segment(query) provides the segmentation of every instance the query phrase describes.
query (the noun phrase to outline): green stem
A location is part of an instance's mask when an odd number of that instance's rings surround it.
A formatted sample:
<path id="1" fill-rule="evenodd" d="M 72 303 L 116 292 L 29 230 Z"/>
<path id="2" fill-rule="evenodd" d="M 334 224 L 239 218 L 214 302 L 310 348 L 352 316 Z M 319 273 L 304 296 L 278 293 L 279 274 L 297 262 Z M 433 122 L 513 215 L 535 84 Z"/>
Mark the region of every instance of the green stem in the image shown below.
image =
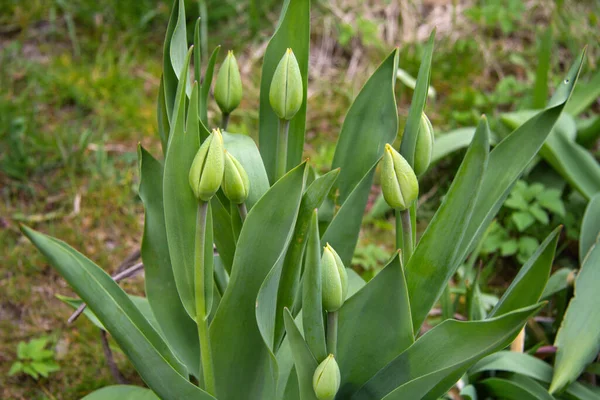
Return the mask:
<path id="1" fill-rule="evenodd" d="M 222 124 L 221 122 L 222 130 L 225 131 L 226 131 L 228 126 L 230 114 L 228 113 L 222 113 Z"/>
<path id="2" fill-rule="evenodd" d="M 208 202 L 200 201 L 198 205 L 196 231 L 195 254 L 195 288 L 196 310 L 196 320 L 198 331 L 200 345 L 201 357 L 200 361 L 202 366 L 204 381 L 204 388 L 210 395 L 215 395 L 215 382 L 211 347 L 210 342 L 207 309 L 206 311 L 205 286 L 205 266 L 206 230 Z"/>
<path id="3" fill-rule="evenodd" d="M 290 121 L 281 119 L 279 121 L 278 134 L 276 168 L 276 180 L 279 180 L 287 171 L 287 159 L 288 137 L 289 127 Z"/>
<path id="4" fill-rule="evenodd" d="M 248 212 L 245 203 L 240 203 L 242 204 L 238 204 L 238 208 L 242 223 L 245 221 Z"/>
<path id="5" fill-rule="evenodd" d="M 413 236 L 410 212 L 410 209 L 404 210 L 396 210 L 396 244 L 397 248 L 402 250 L 403 262 L 404 266 L 406 266 L 413 252 Z"/>
<path id="6" fill-rule="evenodd" d="M 328 353 L 337 356 L 337 341 L 338 321 L 339 311 L 327 312 L 327 336 L 326 340 L 327 344 L 327 349 Z"/>

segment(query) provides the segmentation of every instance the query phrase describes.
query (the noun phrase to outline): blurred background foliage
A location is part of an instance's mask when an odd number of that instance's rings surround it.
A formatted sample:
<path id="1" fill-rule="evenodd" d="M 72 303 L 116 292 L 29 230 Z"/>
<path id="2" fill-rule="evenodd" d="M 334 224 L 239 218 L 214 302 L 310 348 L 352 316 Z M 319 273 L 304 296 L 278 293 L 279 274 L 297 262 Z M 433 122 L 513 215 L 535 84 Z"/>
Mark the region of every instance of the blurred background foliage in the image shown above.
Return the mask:
<path id="1" fill-rule="evenodd" d="M 15 399 L 73 399 L 113 381 L 101 355 L 98 331 L 89 322 L 80 320 L 75 328 L 65 322 L 70 310 L 54 297 L 58 287 L 61 294 L 73 294 L 18 232 L 19 221 L 61 238 L 81 250 L 110 272 L 139 246 L 144 211 L 137 195 L 137 142 L 159 154 L 155 109 L 162 60 L 162 43 L 171 5 L 169 0 L 29 0 L 1 0 L 0 7 L 0 398 Z M 530 105 L 541 57 L 548 60 L 548 88 L 553 88 L 577 54 L 588 44 L 588 55 L 583 75 L 588 76 L 600 67 L 600 3 L 594 0 L 571 1 L 529 0 L 313 0 L 306 155 L 320 170 L 326 170 L 346 111 L 365 80 L 394 45 L 400 47 L 400 68 L 416 77 L 424 42 L 433 28 L 438 28 L 431 80 L 435 92 L 426 109 L 437 134 L 474 124 L 483 112 L 493 117 Z M 480 249 L 481 262 L 495 267 L 486 269 L 487 286 L 500 290 L 506 285 L 503 276 L 513 276 L 521 262 L 558 223 L 566 224 L 555 267 L 576 267 L 577 234 L 585 203 L 577 194 L 559 194 L 536 183 L 519 183 Z M 208 52 L 218 45 L 235 51 L 242 73 L 244 96 L 241 107 L 232 116 L 230 130 L 256 137 L 261 60 L 282 3 L 276 0 L 185 0 L 190 28 L 204 4 L 208 12 Z M 393 219 L 368 217 L 353 264 L 368 278 L 377 272 L 392 248 Z M 18 344 L 42 336 L 47 337 L 62 369 L 49 379 L 7 375 L 16 356 Z M 441 200 L 461 158 L 460 154 L 443 159 L 426 175 L 421 188 L 421 229 Z M 406 118 L 412 90 L 399 83 L 397 89 L 401 130 Z M 128 379 L 136 381 L 136 373 L 115 347 L 117 363 Z M 131 293 L 143 293 L 141 277 L 123 283 Z M 600 106 L 596 100 L 589 112 L 598 114 Z M 598 143 L 590 144 L 591 152 L 598 157 Z M 208 116 L 219 119 L 214 103 Z M 541 38 L 552 32 L 550 46 Z M 492 117 L 492 130 L 502 132 L 503 126 L 494 125 Z"/>

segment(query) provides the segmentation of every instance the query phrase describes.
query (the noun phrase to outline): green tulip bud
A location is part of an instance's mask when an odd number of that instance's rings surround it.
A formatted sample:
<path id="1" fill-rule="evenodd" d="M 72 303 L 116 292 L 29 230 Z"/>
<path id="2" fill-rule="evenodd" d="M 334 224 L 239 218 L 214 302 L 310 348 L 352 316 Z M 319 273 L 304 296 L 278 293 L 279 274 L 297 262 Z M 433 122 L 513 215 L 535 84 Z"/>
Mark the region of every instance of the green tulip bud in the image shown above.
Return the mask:
<path id="1" fill-rule="evenodd" d="M 200 201 L 208 201 L 218 190 L 222 182 L 224 173 L 224 150 L 223 139 L 220 130 L 216 129 L 212 133 L 204 142 L 200 147 L 192 163 L 189 174 L 189 182 L 196 198 Z"/>
<path id="2" fill-rule="evenodd" d="M 419 131 L 416 144 L 414 166 L 414 171 L 417 176 L 420 176 L 426 172 L 430 164 L 433 150 L 434 138 L 434 134 L 432 125 L 425 113 L 422 113 Z"/>
<path id="3" fill-rule="evenodd" d="M 331 354 L 320 363 L 316 369 L 313 376 L 313 387 L 316 397 L 320 400 L 333 400 L 335 397 L 339 389 L 341 381 L 341 376 L 339 368 L 333 354 Z"/>
<path id="4" fill-rule="evenodd" d="M 250 184 L 248 176 L 245 170 L 238 160 L 234 157 L 229 152 L 225 151 L 225 163 L 222 187 L 225 195 L 232 203 L 241 204 L 245 202 L 248 196 Z"/>
<path id="5" fill-rule="evenodd" d="M 326 311 L 331 312 L 338 310 L 343 304 L 346 298 L 348 289 L 348 278 L 346 270 L 337 252 L 328 244 L 324 248 L 323 254 L 321 260 L 322 284 L 322 297 L 323 307 Z"/>
<path id="6" fill-rule="evenodd" d="M 408 209 L 418 196 L 418 180 L 413 170 L 405 159 L 390 145 L 386 144 L 382 162 L 381 179 L 381 184 L 383 195 L 386 201 L 392 208 L 402 210 Z"/>
<path id="7" fill-rule="evenodd" d="M 238 107 L 241 101 L 242 95 L 242 84 L 238 65 L 235 57 L 232 51 L 229 51 L 224 61 L 219 70 L 214 89 L 214 96 L 217 103 L 223 114 L 230 114 L 234 109 Z"/>
<path id="8" fill-rule="evenodd" d="M 270 87 L 269 98 L 271 106 L 280 119 L 291 120 L 301 107 L 303 100 L 303 84 L 299 66 L 296 58 L 292 50 L 289 47 L 280 61 L 274 73 Z"/>

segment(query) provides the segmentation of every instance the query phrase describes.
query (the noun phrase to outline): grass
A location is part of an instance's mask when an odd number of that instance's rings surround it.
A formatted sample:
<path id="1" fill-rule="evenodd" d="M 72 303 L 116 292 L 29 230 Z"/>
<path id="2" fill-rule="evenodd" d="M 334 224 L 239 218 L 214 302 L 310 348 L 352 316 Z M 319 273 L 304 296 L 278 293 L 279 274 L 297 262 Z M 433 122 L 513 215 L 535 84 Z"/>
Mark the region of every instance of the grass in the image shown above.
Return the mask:
<path id="1" fill-rule="evenodd" d="M 163 36 L 169 12 L 168 2 L 155 0 L 94 2 L 89 0 L 22 2 L 11 0 L 0 4 L 0 238 L 1 247 L 0 304 L 0 397 L 15 399 L 73 399 L 113 382 L 102 355 L 98 330 L 83 317 L 71 326 L 65 322 L 72 310 L 53 297 L 56 293 L 74 295 L 65 283 L 21 235 L 17 226 L 21 222 L 67 241 L 110 272 L 140 244 L 143 212 L 137 193 L 136 143 L 141 142 L 156 155 L 161 151 L 155 125 L 155 101 L 160 74 Z M 435 9 L 400 8 L 382 1 L 337 0 L 315 2 L 306 153 L 320 170 L 327 170 L 345 112 L 365 80 L 392 47 L 400 44 L 400 67 L 416 76 L 422 50 L 420 33 L 439 26 L 431 80 L 438 94 L 426 107 L 436 132 L 473 124 L 482 112 L 494 115 L 528 100 L 524 94 L 532 85 L 536 66 L 535 35 L 551 22 L 557 34 L 550 81 L 557 82 L 576 53 L 589 42 L 587 69 L 598 68 L 600 33 L 593 29 L 600 13 L 594 1 L 564 4 L 561 10 L 548 10 L 541 1 L 526 2 L 526 13 L 535 23 L 524 20 L 522 10 L 507 7 L 499 21 L 490 6 L 460 6 L 455 14 Z M 256 137 L 260 62 L 265 41 L 277 19 L 276 2 L 253 2 L 262 6 L 250 13 L 249 3 L 207 1 L 210 15 L 210 48 L 219 43 L 236 51 L 245 84 L 242 107 L 232 115 L 231 129 Z M 37 382 L 30 378 L 6 376 L 16 356 L 17 343 L 43 335 L 52 336 L 61 371 Z M 383 262 L 384 243 L 393 227 L 393 221 L 378 220 L 367 223 L 361 237 L 355 265 L 369 273 Z M 419 214 L 427 218 L 448 187 L 459 158 L 452 157 L 438 165 L 423 182 L 422 193 L 432 194 Z M 398 84 L 399 111 L 403 125 L 413 91 Z M 115 348 L 118 365 L 130 380 L 140 383 L 132 367 Z M 129 292 L 143 293 L 143 278 L 135 278 L 123 284 Z M 196 1 L 185 2 L 191 22 L 198 11 Z M 218 118 L 214 105 L 210 116 Z M 453 14 L 454 21 L 441 18 Z"/>

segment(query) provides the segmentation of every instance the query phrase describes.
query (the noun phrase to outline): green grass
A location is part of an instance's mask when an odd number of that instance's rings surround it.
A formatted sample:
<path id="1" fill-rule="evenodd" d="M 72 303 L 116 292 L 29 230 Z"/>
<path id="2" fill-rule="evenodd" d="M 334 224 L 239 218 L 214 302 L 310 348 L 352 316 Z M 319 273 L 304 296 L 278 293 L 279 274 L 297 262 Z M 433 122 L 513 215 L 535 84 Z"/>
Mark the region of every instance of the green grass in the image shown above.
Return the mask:
<path id="1" fill-rule="evenodd" d="M 72 326 L 65 323 L 71 310 L 53 297 L 57 294 L 74 294 L 18 231 L 21 222 L 65 240 L 110 272 L 140 244 L 143 211 L 137 195 L 136 143 L 141 142 L 157 156 L 161 151 L 156 132 L 155 101 L 162 62 L 162 40 L 169 13 L 169 2 L 154 0 L 97 2 L 92 0 L 26 2 L 10 0 L 0 3 L 0 244 L 1 249 L 0 308 L 0 397 L 20 399 L 74 399 L 113 381 L 102 355 L 98 331 L 83 317 Z M 533 86 L 536 52 L 534 44 L 537 32 L 552 21 L 556 34 L 550 80 L 557 83 L 575 54 L 588 42 L 588 69 L 598 68 L 600 34 L 597 30 L 598 5 L 591 1 L 565 5 L 552 16 L 537 3 L 529 13 L 539 19 L 533 27 L 516 12 L 504 14 L 503 27 L 489 15 L 495 15 L 479 5 L 455 28 L 456 34 L 438 33 L 431 81 L 439 95 L 428 103 L 427 110 L 436 132 L 473 124 L 482 112 L 493 116 L 526 101 L 524 93 Z M 310 78 L 306 154 L 320 171 L 327 171 L 344 115 L 367 77 L 399 39 L 386 39 L 381 27 L 391 27 L 378 13 L 365 13 L 358 0 L 339 0 L 331 3 L 346 16 L 342 24 L 325 2 L 315 1 L 313 47 L 320 72 Z M 277 19 L 276 2 L 264 2 L 252 13 L 248 2 L 233 6 L 231 2 L 208 0 L 210 49 L 218 44 L 234 49 L 243 71 L 244 97 L 241 107 L 232 115 L 231 128 L 256 137 L 261 48 Z M 17 343 L 46 334 L 55 339 L 61 371 L 39 382 L 23 377 L 7 377 L 7 370 L 15 359 Z M 361 235 L 356 267 L 371 273 L 383 262 L 382 251 L 390 251 L 394 243 L 385 244 L 394 226 L 392 219 L 369 222 Z M 432 195 L 421 207 L 420 214 L 426 222 L 448 187 L 460 158 L 453 157 L 437 165 L 422 183 L 421 193 Z M 401 43 L 400 66 L 414 76 L 417 72 L 423 45 L 417 42 Z M 412 94 L 411 89 L 397 85 L 402 129 Z M 128 378 L 140 383 L 132 367 L 117 350 L 117 362 Z M 127 290 L 142 294 L 144 280 L 137 278 L 125 283 Z M 190 27 L 198 12 L 196 1 L 186 1 Z M 358 48 L 363 56 L 354 60 L 352 51 Z M 215 121 L 218 117 L 213 103 L 210 115 Z M 387 3 L 371 1 L 375 9 Z M 419 23 L 432 24 L 418 14 Z M 324 37 L 334 44 L 327 48 Z"/>

